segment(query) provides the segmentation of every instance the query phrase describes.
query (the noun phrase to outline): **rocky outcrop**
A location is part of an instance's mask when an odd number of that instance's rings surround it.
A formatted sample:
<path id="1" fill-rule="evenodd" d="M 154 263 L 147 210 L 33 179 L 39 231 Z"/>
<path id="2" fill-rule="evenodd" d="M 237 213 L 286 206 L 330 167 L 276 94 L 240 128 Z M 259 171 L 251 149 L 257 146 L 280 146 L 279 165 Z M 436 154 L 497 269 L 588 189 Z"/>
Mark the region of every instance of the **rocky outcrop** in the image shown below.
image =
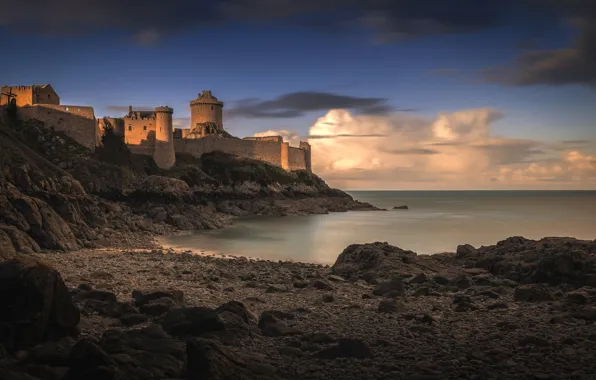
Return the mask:
<path id="1" fill-rule="evenodd" d="M 144 179 L 140 182 L 131 196 L 136 198 L 147 199 L 156 198 L 164 200 L 180 199 L 184 200 L 190 197 L 190 188 L 186 182 L 178 179 L 161 176 L 151 175 Z"/>
<path id="2" fill-rule="evenodd" d="M 21 350 L 47 340 L 55 340 L 73 333 L 79 321 L 80 315 L 59 273 L 43 262 L 29 258 L 8 260 L 0 265 L 0 324 L 3 330 L 1 335 L 4 346 L 11 351 Z"/>
<path id="3" fill-rule="evenodd" d="M 120 137 L 110 134 L 104 136 L 103 146 L 93 154 L 68 137 L 55 132 L 36 121 L 12 125 L 0 124 L 0 243 L 7 252 L 36 252 L 42 250 L 70 250 L 84 247 L 93 248 L 126 239 L 126 233 L 160 234 L 180 230 L 221 228 L 231 223 L 232 217 L 250 215 L 298 215 L 375 208 L 368 204 L 356 201 L 346 193 L 331 188 L 315 175 L 304 171 L 288 172 L 260 161 L 243 159 L 217 152 L 204 155 L 199 159 L 181 156 L 176 167 L 169 171 L 162 171 L 153 164 L 151 158 L 132 154 Z"/>
<path id="4" fill-rule="evenodd" d="M 458 249 L 458 256 L 464 261 L 467 266 L 485 269 L 496 275 L 521 283 L 547 283 L 554 285 L 565 283 L 575 286 L 596 285 L 596 241 L 584 241 L 572 238 L 546 238 L 539 240 L 532 240 L 521 237 L 511 237 L 491 246 L 485 246 L 475 249 L 467 245 L 465 249 Z"/>
<path id="5" fill-rule="evenodd" d="M 406 250 L 390 245 L 386 242 L 376 242 L 364 244 L 354 244 L 347 247 L 338 257 L 331 269 L 332 273 L 351 280 L 363 279 L 367 281 L 382 279 L 388 280 L 397 276 L 407 276 L 424 271 L 439 273 L 452 270 L 453 258 L 448 255 L 441 254 L 437 255 L 418 255 L 414 252 Z"/>

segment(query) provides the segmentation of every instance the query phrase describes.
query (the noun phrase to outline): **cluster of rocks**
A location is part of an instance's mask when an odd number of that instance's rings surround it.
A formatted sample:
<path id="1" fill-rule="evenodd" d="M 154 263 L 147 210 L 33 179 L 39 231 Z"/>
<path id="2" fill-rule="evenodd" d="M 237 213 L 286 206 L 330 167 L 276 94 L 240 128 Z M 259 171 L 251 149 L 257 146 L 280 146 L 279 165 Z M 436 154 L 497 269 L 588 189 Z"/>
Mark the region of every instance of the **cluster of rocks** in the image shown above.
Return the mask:
<path id="1" fill-rule="evenodd" d="M 0 292 L 6 312 L 0 313 L 4 351 L 0 360 L 0 379 L 75 379 L 84 377 L 114 379 L 429 379 L 459 378 L 470 379 L 589 379 L 596 370 L 595 360 L 596 288 L 576 279 L 591 275 L 594 242 L 575 242 L 574 250 L 566 251 L 567 239 L 555 238 L 536 242 L 516 239 L 534 252 L 534 268 L 547 268 L 554 251 L 560 251 L 560 260 L 583 253 L 585 259 L 575 276 L 551 270 L 546 282 L 513 280 L 508 272 L 501 275 L 472 262 L 483 262 L 482 251 L 492 254 L 505 242 L 478 250 L 470 246 L 460 246 L 458 253 L 423 256 L 381 243 L 353 245 L 340 254 L 334 266 L 237 258 L 218 258 L 171 251 L 121 252 L 82 251 L 60 254 L 35 254 L 50 263 L 11 261 L 0 265 Z M 504 257 L 515 250 L 501 251 Z M 52 267 L 59 269 L 65 281 Z"/>

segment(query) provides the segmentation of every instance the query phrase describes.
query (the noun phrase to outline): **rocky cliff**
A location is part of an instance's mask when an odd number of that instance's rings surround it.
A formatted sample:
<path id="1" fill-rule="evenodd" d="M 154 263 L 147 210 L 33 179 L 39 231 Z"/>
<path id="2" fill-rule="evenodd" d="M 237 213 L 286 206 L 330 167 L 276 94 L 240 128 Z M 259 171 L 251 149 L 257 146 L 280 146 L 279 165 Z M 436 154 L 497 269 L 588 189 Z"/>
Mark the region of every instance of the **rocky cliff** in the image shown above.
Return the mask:
<path id="1" fill-rule="evenodd" d="M 323 213 L 356 209 L 373 209 L 371 205 L 360 203 L 344 192 L 331 188 L 315 175 L 304 171 L 288 172 L 260 161 L 244 159 L 216 152 L 197 159 L 182 155 L 177 158 L 177 165 L 171 171 L 163 171 L 156 167 L 149 157 L 132 154 L 126 147 L 121 138 L 108 131 L 103 140 L 103 146 L 92 153 L 71 139 L 36 121 L 0 124 L 0 247 L 9 254 L 47 250 L 69 250 L 85 247 L 105 246 L 134 232 L 161 234 L 183 229 L 220 228 L 231 222 L 234 216 L 257 215 L 279 215 Z"/>

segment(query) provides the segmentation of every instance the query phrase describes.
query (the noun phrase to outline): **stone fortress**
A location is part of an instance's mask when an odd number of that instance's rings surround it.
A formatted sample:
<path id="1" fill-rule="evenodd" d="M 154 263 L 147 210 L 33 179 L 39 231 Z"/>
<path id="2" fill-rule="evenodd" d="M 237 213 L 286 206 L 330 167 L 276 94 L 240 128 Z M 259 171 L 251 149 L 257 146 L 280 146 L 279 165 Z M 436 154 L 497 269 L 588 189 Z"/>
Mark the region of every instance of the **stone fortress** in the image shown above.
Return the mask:
<path id="1" fill-rule="evenodd" d="M 168 107 L 156 107 L 153 111 L 135 110 L 129 105 L 128 113 L 121 117 L 106 117 L 95 119 L 93 107 L 70 105 L 60 105 L 60 98 L 50 84 L 27 86 L 2 86 L 0 94 L 0 108 L 13 104 L 17 106 L 17 117 L 22 120 L 37 119 L 59 131 L 63 132 L 91 150 L 101 145 L 101 138 L 106 128 L 110 128 L 117 134 L 122 135 L 129 149 L 135 153 L 153 156 L 155 162 L 161 169 L 170 169 L 175 163 L 176 153 L 187 153 L 199 158 L 202 154 L 217 151 L 263 161 L 287 170 L 304 170 L 311 171 L 311 148 L 309 143 L 301 141 L 299 147 L 292 147 L 279 136 L 235 138 L 225 131 L 223 121 L 223 109 L 224 103 L 212 95 L 211 91 L 202 91 L 197 98 L 190 102 L 191 114 L 191 128 L 173 128 L 173 109 Z"/>

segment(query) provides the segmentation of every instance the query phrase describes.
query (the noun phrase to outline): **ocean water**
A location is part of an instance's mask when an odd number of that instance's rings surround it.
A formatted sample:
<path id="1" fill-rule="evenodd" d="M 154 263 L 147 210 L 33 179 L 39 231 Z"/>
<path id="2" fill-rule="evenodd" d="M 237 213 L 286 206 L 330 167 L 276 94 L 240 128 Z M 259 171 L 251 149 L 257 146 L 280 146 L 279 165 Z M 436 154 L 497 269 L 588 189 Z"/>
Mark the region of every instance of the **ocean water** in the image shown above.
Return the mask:
<path id="1" fill-rule="evenodd" d="M 241 218 L 232 226 L 219 230 L 200 231 L 189 235 L 167 237 L 161 242 L 166 245 L 198 251 L 213 251 L 228 255 L 237 255 L 278 260 L 290 260 L 332 264 L 345 247 L 351 244 L 382 241 L 423 254 L 429 254 L 455 250 L 458 244 L 468 243 L 476 246 L 493 244 L 510 236 L 520 236 L 537 239 L 547 236 L 568 236 L 591 240 L 596 239 L 596 191 L 354 191 L 349 193 L 356 199 L 370 203 L 378 207 L 391 209 L 395 206 L 407 205 L 409 210 L 362 211 L 321 215 L 277 217 L 253 217 Z"/>

